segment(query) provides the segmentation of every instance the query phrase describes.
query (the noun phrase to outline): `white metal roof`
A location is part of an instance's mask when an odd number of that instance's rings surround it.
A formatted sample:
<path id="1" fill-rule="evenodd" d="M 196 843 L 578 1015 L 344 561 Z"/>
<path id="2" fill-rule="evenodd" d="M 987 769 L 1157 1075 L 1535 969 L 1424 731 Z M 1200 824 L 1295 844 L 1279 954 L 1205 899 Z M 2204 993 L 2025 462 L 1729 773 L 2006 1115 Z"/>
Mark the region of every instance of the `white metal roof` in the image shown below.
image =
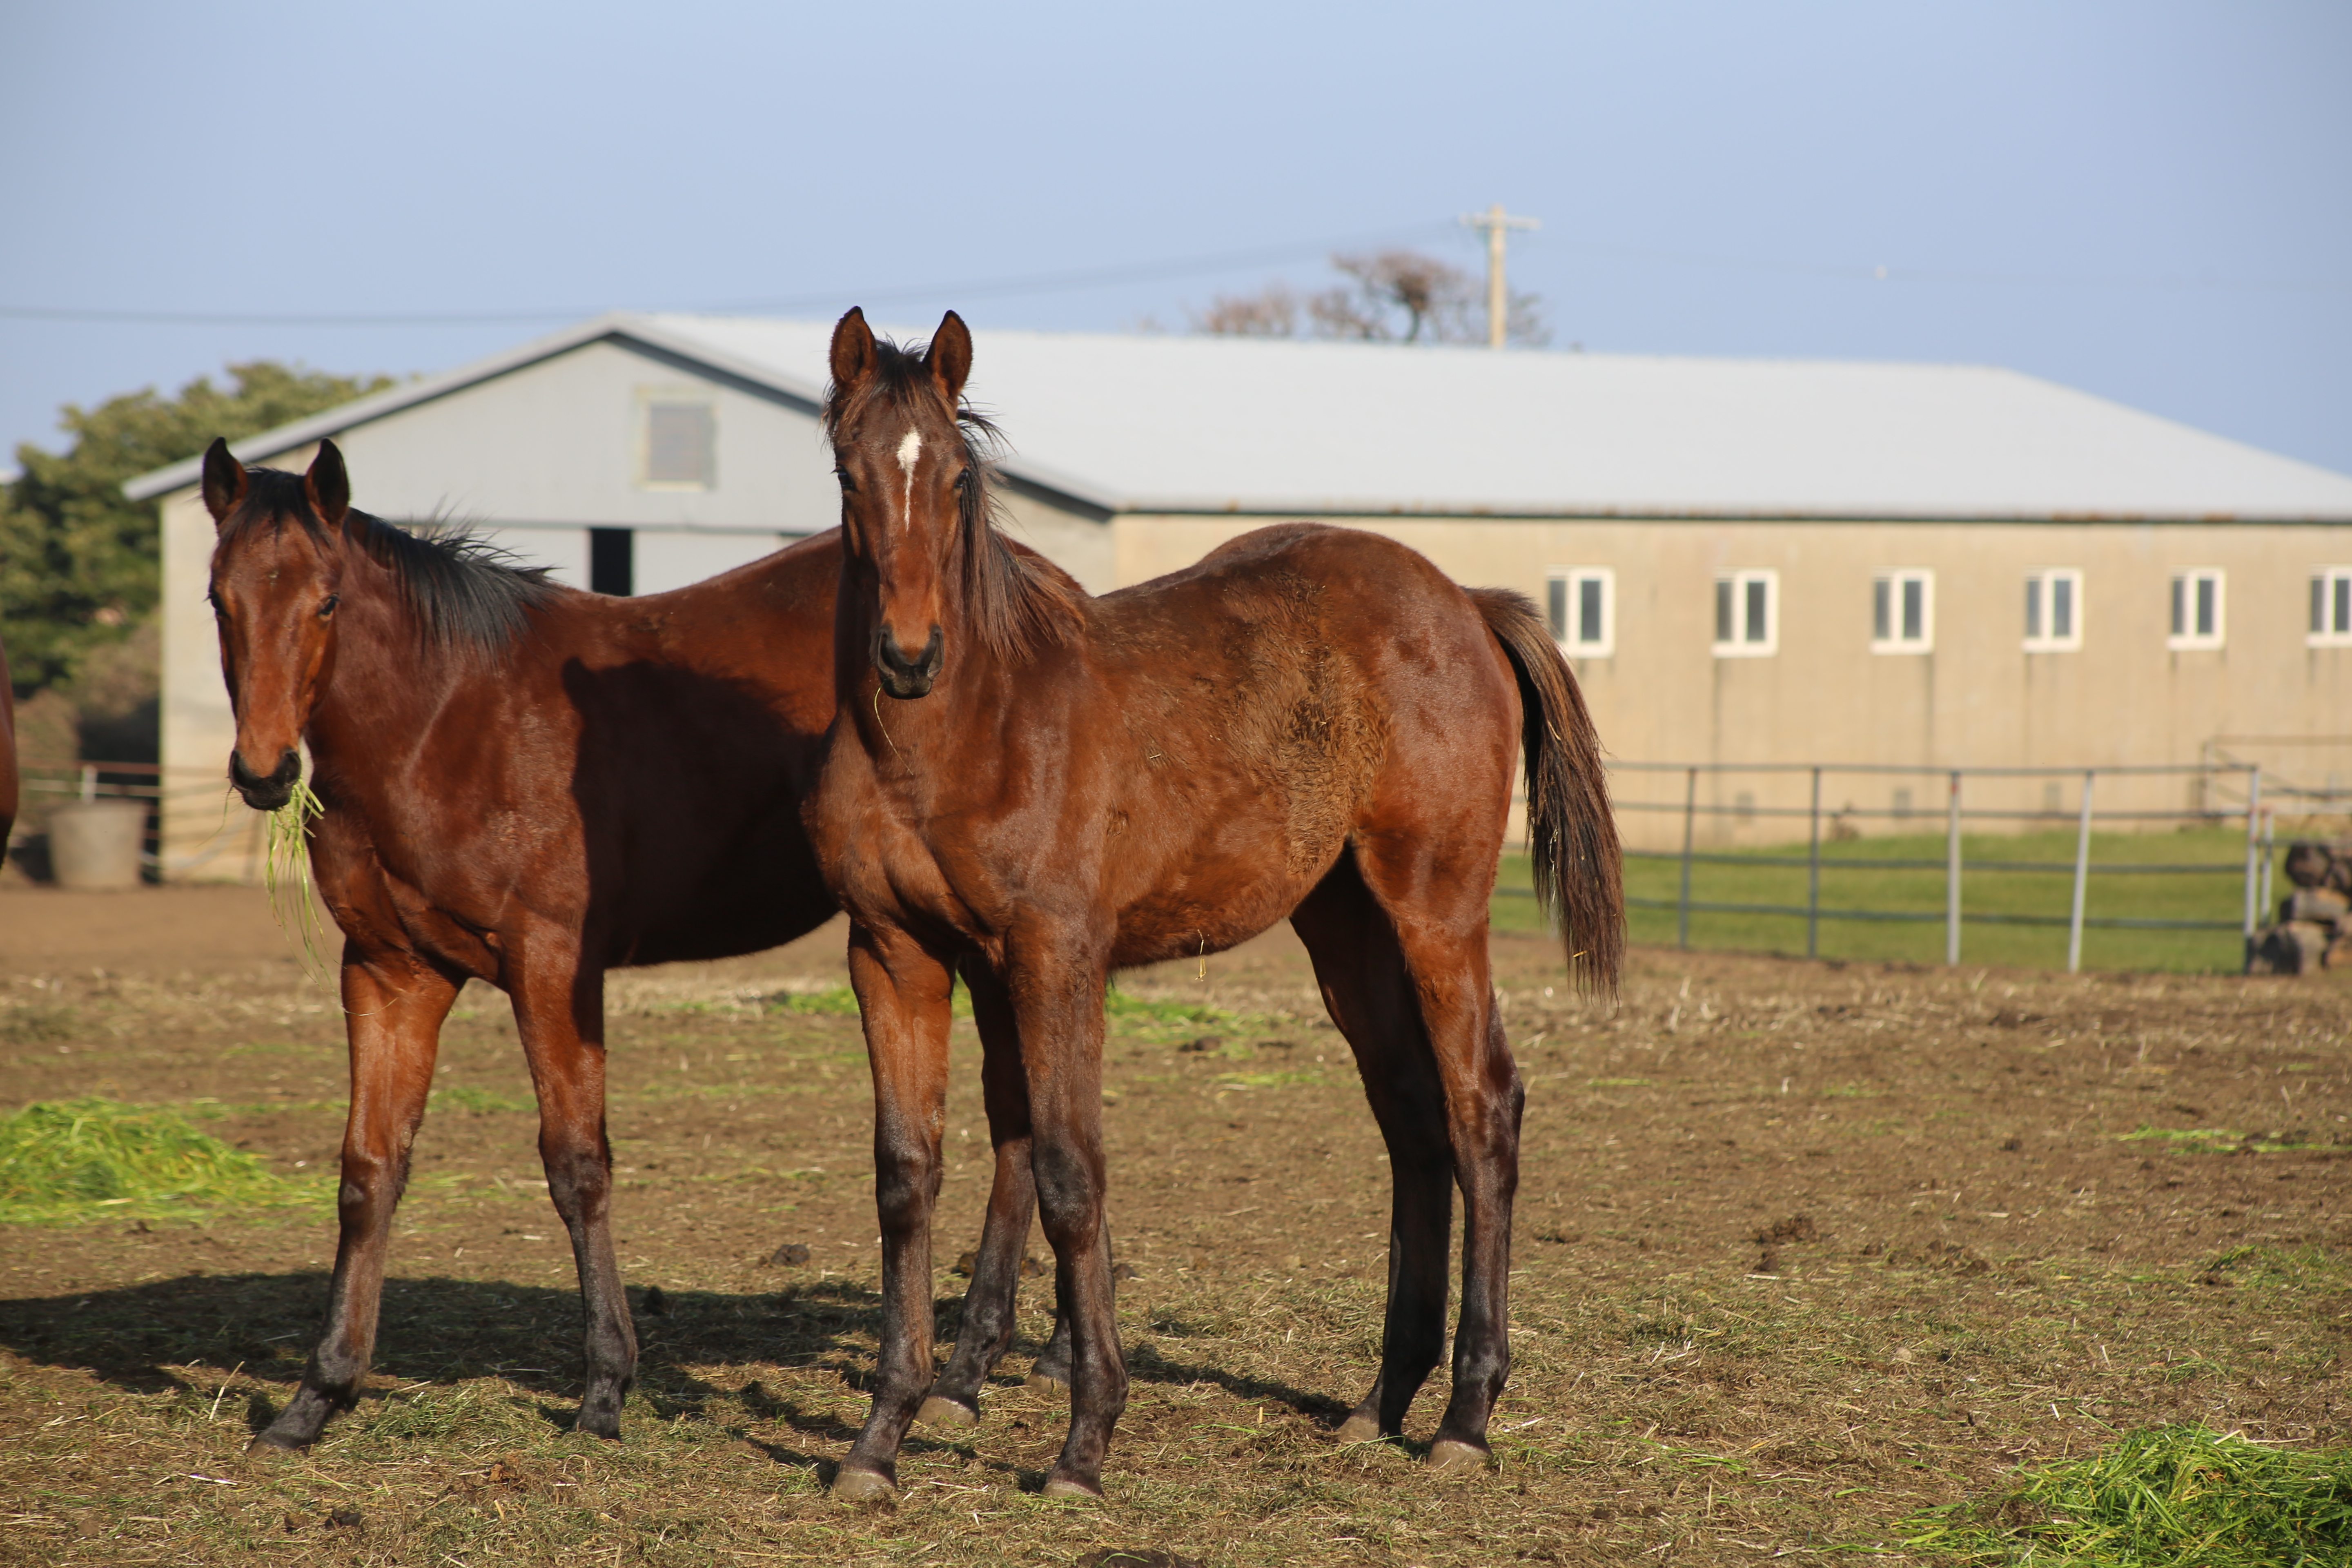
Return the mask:
<path id="1" fill-rule="evenodd" d="M 1685 358 L 1164 336 L 1067 334 L 977 330 L 970 397 L 1003 424 L 1014 475 L 1108 510 L 1326 514 L 2352 521 L 2352 479 L 2017 373 L 1987 366 Z M 237 444 L 240 457 L 261 458 L 607 335 L 635 339 L 804 401 L 822 389 L 831 323 L 688 315 L 605 316 L 484 362 Z M 126 489 L 141 499 L 194 481 L 192 461 L 142 478 Z"/>

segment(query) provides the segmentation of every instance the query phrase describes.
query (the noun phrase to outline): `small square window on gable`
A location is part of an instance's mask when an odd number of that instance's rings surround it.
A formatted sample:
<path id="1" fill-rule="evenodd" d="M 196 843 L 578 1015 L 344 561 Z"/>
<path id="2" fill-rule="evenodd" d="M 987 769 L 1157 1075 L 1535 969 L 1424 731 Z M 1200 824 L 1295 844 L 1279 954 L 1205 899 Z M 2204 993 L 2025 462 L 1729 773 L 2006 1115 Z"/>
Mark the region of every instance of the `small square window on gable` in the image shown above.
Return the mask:
<path id="1" fill-rule="evenodd" d="M 2024 627 L 2023 648 L 2030 652 L 2079 650 L 2082 646 L 2083 574 L 2078 568 L 2047 568 L 2030 571 L 2025 577 Z"/>
<path id="2" fill-rule="evenodd" d="M 1870 647 L 1872 652 L 1893 655 L 1932 652 L 1934 627 L 1934 579 L 1932 572 L 1922 570 L 1897 570 L 1877 574 L 1873 582 L 1873 634 Z"/>
<path id="3" fill-rule="evenodd" d="M 1778 573 L 1768 569 L 1725 573 L 1715 577 L 1715 634 L 1711 651 L 1718 658 L 1769 657 L 1777 653 L 1778 621 Z"/>
<path id="4" fill-rule="evenodd" d="M 2225 574 L 2220 568 L 2190 568 L 2175 571 L 2170 579 L 2170 613 L 2167 647 L 2175 650 L 2218 649 L 2225 645 Z"/>
<path id="5" fill-rule="evenodd" d="M 2352 567 L 2333 566 L 2314 569 L 2309 583 L 2309 612 L 2306 642 L 2310 647 L 2352 647 Z"/>
<path id="6" fill-rule="evenodd" d="M 709 395 L 695 389 L 642 390 L 639 395 L 639 483 L 641 488 L 656 489 L 708 490 L 716 489 L 715 407 Z"/>
<path id="7" fill-rule="evenodd" d="M 1554 567 L 1548 574 L 1547 616 L 1552 635 L 1565 655 L 1570 658 L 1613 657 L 1615 621 L 1613 569 L 1602 567 Z"/>

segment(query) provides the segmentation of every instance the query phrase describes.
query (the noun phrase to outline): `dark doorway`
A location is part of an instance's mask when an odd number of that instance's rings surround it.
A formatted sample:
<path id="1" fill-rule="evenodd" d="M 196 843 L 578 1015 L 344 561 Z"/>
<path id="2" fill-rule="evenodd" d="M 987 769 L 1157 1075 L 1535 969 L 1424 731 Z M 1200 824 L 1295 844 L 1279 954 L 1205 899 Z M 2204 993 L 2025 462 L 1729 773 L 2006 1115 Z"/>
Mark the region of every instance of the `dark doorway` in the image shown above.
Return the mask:
<path id="1" fill-rule="evenodd" d="M 594 593 L 625 597 L 633 594 L 634 566 L 633 530 L 619 528 L 592 528 L 590 533 L 590 588 Z"/>

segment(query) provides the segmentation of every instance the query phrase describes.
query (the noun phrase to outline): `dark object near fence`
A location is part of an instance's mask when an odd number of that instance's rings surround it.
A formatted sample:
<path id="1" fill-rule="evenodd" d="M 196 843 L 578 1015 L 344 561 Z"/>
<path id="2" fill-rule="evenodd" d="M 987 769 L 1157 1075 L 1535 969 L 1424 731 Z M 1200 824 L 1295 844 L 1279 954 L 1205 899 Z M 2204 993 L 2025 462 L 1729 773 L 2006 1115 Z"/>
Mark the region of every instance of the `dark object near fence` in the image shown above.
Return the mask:
<path id="1" fill-rule="evenodd" d="M 2247 963 L 2248 973 L 2299 974 L 2329 966 L 2336 959 L 2352 954 L 2352 840 L 2305 840 L 2290 843 L 2284 858 L 2284 870 L 2294 889 L 2281 900 L 2276 922 L 2261 930 L 2250 942 Z"/>

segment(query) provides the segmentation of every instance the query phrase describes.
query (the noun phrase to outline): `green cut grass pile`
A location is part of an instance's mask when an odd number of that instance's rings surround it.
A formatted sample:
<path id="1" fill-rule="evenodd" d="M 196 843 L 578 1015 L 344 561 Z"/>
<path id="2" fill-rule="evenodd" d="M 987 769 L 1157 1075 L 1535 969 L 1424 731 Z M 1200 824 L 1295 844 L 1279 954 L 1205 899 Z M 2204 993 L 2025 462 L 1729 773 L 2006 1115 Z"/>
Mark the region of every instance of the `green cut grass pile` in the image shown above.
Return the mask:
<path id="1" fill-rule="evenodd" d="M 90 1098 L 35 1103 L 0 1121 L 0 1224 L 69 1224 L 99 1219 L 184 1215 L 200 1209 L 286 1204 L 309 1196 L 301 1187 L 277 1175 L 260 1159 L 195 1130 L 174 1110 Z"/>
<path id="2" fill-rule="evenodd" d="M 1916 1517 L 1904 1545 L 1933 1561 L 2031 1568 L 2318 1568 L 2352 1563 L 2352 1449 L 2300 1450 L 2265 1445 L 2194 1426 L 2176 1426 L 2133 1431 L 2096 1456 L 2023 1473 L 2019 1489 L 1993 1505 L 1963 1505 Z"/>

